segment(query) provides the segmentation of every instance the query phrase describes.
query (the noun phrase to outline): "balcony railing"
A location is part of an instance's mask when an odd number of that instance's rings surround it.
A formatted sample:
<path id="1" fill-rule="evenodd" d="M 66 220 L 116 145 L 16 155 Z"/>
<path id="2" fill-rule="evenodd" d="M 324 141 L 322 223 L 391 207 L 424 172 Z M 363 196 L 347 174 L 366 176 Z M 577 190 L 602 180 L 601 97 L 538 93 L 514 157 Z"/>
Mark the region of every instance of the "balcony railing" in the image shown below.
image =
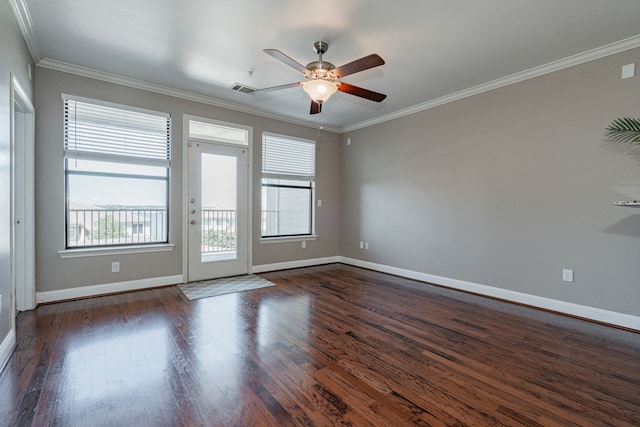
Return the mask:
<path id="1" fill-rule="evenodd" d="M 205 209 L 201 209 L 201 250 L 203 254 L 230 252 L 236 251 L 237 247 L 237 234 L 236 211 L 232 210 Z"/>
<path id="2" fill-rule="evenodd" d="M 201 221 L 202 225 L 202 247 L 201 249 L 203 254 L 235 251 L 237 249 L 236 220 L 236 210 L 202 209 L 202 217 Z M 261 211 L 261 229 L 262 235 L 277 235 L 279 227 L 279 212 L 274 210 Z"/>
<path id="3" fill-rule="evenodd" d="M 68 247 L 101 246 L 167 242 L 167 215 L 165 209 L 70 209 L 68 213 L 67 232 Z M 233 251 L 237 250 L 237 225 L 236 210 L 205 209 L 201 210 L 201 247 L 202 253 L 216 253 Z M 276 235 L 278 231 L 278 211 L 261 211 L 261 229 L 262 235 Z"/>
<path id="4" fill-rule="evenodd" d="M 119 245 L 167 242 L 167 217 L 165 209 L 69 209 L 67 223 L 67 247 Z"/>

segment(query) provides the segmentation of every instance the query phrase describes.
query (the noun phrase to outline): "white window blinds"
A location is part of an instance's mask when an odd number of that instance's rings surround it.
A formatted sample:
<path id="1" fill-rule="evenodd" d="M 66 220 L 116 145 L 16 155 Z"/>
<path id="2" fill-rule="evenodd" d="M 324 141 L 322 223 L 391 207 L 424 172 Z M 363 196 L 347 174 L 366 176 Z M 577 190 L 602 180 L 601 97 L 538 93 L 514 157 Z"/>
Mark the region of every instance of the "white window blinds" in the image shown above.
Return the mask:
<path id="1" fill-rule="evenodd" d="M 281 136 L 273 134 L 264 133 L 262 144 L 262 178 L 314 181 L 315 173 L 315 141 L 296 139 Z"/>
<path id="2" fill-rule="evenodd" d="M 64 95 L 64 131 L 65 155 L 68 157 L 162 166 L 170 167 L 170 118 L 168 114 L 98 102 Z"/>

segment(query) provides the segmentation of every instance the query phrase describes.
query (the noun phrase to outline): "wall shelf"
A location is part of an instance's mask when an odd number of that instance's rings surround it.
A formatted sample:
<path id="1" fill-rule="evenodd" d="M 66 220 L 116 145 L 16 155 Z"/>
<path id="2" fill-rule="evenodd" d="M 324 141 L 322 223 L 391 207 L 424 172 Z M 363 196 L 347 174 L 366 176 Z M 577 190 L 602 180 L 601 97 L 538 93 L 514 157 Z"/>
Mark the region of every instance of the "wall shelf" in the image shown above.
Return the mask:
<path id="1" fill-rule="evenodd" d="M 613 203 L 615 206 L 619 206 L 632 207 L 640 208 L 640 200 L 627 200 L 623 201 L 616 201 Z"/>

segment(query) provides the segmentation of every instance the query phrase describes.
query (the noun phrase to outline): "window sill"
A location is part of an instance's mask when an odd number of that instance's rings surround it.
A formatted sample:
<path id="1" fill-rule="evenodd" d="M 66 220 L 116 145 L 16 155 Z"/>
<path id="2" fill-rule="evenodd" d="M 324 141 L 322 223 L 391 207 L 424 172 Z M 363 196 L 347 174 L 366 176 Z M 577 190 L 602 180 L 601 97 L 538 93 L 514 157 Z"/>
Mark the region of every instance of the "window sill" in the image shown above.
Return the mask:
<path id="1" fill-rule="evenodd" d="M 316 240 L 318 236 L 316 235 L 306 235 L 302 236 L 293 236 L 275 237 L 261 238 L 260 242 L 261 244 L 278 243 L 295 242 L 312 240 Z"/>
<path id="2" fill-rule="evenodd" d="M 175 245 L 173 244 L 158 244 L 156 245 L 144 245 L 120 247 L 90 248 L 69 249 L 58 251 L 60 258 L 73 258 L 97 256 L 114 255 L 141 253 L 146 253 L 172 251 Z"/>

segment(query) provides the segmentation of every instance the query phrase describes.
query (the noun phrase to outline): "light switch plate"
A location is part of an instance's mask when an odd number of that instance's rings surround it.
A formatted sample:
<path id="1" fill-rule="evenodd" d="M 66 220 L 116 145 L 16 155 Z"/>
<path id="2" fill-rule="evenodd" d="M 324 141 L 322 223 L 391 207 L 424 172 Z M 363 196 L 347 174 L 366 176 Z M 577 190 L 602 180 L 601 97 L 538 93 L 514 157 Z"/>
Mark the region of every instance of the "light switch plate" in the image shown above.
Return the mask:
<path id="1" fill-rule="evenodd" d="M 635 63 L 631 63 L 622 66 L 621 78 L 624 79 L 631 78 L 635 76 Z"/>
<path id="2" fill-rule="evenodd" d="M 563 269 L 562 272 L 562 280 L 566 282 L 573 282 L 574 280 L 574 271 L 571 269 Z"/>

